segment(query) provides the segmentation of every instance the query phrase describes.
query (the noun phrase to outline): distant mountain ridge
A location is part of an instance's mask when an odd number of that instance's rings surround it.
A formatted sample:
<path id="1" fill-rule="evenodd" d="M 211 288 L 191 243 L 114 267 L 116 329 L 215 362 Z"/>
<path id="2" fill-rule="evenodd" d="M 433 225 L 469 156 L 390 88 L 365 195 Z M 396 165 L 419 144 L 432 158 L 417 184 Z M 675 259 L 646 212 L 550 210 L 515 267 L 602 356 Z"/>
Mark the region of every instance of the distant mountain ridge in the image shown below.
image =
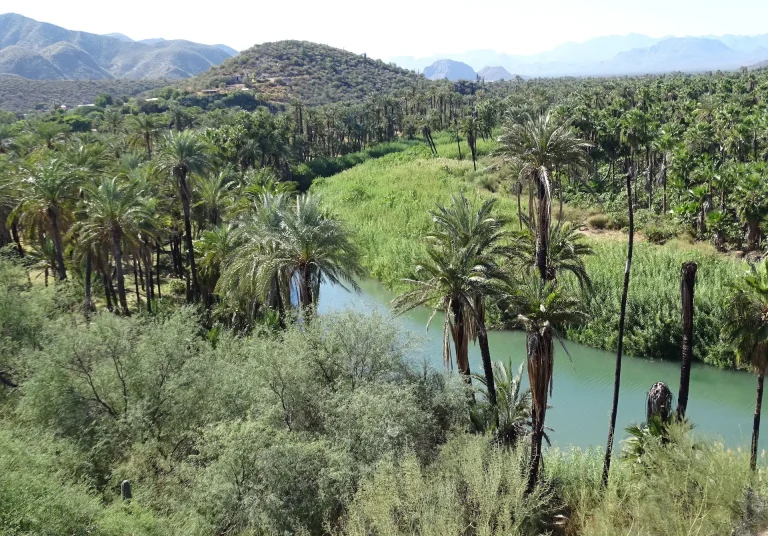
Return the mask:
<path id="1" fill-rule="evenodd" d="M 100 35 L 70 30 L 50 24 L 37 21 L 17 14 L 9 13 L 0 15 L 0 73 L 15 74 L 29 79 L 44 80 L 99 80 L 115 78 L 139 79 L 144 78 L 189 78 L 220 64 L 233 55 L 234 50 L 222 45 L 205 45 L 182 40 L 153 39 L 151 44 L 134 41 L 122 34 Z"/>
<path id="2" fill-rule="evenodd" d="M 631 34 L 623 36 L 607 36 L 595 38 L 582 43 L 565 43 L 549 51 L 527 56 L 510 55 L 490 50 L 478 50 L 457 54 L 447 54 L 425 58 L 403 57 L 390 58 L 395 64 L 419 71 L 438 60 L 449 59 L 466 63 L 479 72 L 492 65 L 526 77 L 582 76 L 606 76 L 661 73 L 677 71 L 696 72 L 712 70 L 730 70 L 768 60 L 768 34 L 755 36 L 744 36 L 670 37 L 658 39 L 638 34 Z"/>

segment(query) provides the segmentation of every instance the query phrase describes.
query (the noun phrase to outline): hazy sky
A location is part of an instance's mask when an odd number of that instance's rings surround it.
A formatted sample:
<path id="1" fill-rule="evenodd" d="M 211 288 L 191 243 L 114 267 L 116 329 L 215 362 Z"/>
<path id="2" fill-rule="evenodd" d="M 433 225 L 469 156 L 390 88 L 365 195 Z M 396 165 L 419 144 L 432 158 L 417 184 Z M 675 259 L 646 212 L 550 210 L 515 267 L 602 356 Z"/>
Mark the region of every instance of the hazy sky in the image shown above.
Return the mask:
<path id="1" fill-rule="evenodd" d="M 566 41 L 583 41 L 596 36 L 636 32 L 652 36 L 726 34 L 750 35 L 768 33 L 768 0 L 646 0 L 632 3 L 625 0 L 533 0 L 525 2 L 514 0 L 455 1 L 393 0 L 375 1 L 345 0 L 193 1 L 132 0 L 120 3 L 95 0 L 0 0 L 0 12 L 10 11 L 71 29 L 100 33 L 121 32 L 134 39 L 161 37 L 169 39 L 181 38 L 209 44 L 223 43 L 241 50 L 258 43 L 286 39 L 300 39 L 318 42 L 383 59 L 399 55 L 425 56 L 437 53 L 453 53 L 476 49 L 490 49 L 511 54 L 527 54 L 544 51 Z"/>

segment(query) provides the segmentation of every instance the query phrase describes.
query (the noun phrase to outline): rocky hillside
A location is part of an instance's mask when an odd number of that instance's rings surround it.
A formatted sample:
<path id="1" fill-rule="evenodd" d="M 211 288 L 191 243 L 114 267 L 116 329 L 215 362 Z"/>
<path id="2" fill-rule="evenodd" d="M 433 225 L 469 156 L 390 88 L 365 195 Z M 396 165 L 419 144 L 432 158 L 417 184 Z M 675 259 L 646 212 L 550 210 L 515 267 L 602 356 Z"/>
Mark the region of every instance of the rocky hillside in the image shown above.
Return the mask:
<path id="1" fill-rule="evenodd" d="M 293 98 L 299 98 L 306 104 L 312 105 L 346 101 L 360 101 L 369 96 L 411 87 L 424 79 L 420 75 L 384 62 L 328 46 L 304 41 L 281 41 L 257 45 L 228 60 L 193 80 L 189 87 L 201 88 L 215 87 L 223 83 L 241 81 L 253 87 L 269 101 L 286 102 Z"/>
<path id="2" fill-rule="evenodd" d="M 435 62 L 424 69 L 424 73 L 425 77 L 432 80 L 447 79 L 451 81 L 466 80 L 474 81 L 476 78 L 476 73 L 472 67 L 464 63 L 448 59 L 443 59 Z"/>
<path id="3" fill-rule="evenodd" d="M 72 31 L 15 14 L 0 14 L 0 73 L 14 74 L 36 80 L 100 80 L 118 78 L 138 79 L 143 78 L 188 78 L 201 73 L 231 57 L 230 49 L 221 45 L 206 45 L 180 40 L 169 41 L 161 39 L 154 40 L 150 43 L 135 42 L 122 35 L 98 35 L 85 32 Z"/>

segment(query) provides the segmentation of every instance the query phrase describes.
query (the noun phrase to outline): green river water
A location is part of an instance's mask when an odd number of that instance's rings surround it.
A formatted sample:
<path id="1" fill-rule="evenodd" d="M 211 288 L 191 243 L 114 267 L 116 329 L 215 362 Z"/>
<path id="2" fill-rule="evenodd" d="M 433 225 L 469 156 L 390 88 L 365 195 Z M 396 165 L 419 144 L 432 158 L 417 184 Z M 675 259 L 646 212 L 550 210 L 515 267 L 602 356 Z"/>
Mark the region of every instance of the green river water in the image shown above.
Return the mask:
<path id="1" fill-rule="evenodd" d="M 550 400 L 552 407 L 547 413 L 547 425 L 554 430 L 549 434 L 553 444 L 562 447 L 573 445 L 578 447 L 603 446 L 606 441 L 615 369 L 615 354 L 565 341 L 572 362 L 558 343 L 555 348 L 554 392 Z M 691 375 L 688 415 L 694 423 L 697 433 L 724 439 L 729 446 L 749 446 L 756 387 L 756 377 L 744 372 L 728 371 L 694 363 Z M 679 387 L 679 362 L 625 356 L 623 362 L 620 400 L 617 427 L 617 439 L 625 438 L 624 427 L 645 418 L 645 398 L 647 391 L 654 382 L 665 381 L 676 395 Z M 371 280 L 360 281 L 361 293 L 350 293 L 339 287 L 323 285 L 319 305 L 320 313 L 352 309 L 365 313 L 375 312 L 392 318 L 389 302 L 395 296 L 378 282 Z M 419 362 L 426 360 L 437 370 L 442 370 L 442 319 L 436 317 L 428 333 L 425 329 L 430 312 L 426 309 L 419 309 L 393 320 L 417 343 L 412 358 Z M 525 358 L 525 334 L 514 331 L 493 331 L 488 334 L 492 360 L 506 359 L 511 355 L 515 370 Z M 473 372 L 482 372 L 478 346 L 470 346 L 470 361 Z"/>

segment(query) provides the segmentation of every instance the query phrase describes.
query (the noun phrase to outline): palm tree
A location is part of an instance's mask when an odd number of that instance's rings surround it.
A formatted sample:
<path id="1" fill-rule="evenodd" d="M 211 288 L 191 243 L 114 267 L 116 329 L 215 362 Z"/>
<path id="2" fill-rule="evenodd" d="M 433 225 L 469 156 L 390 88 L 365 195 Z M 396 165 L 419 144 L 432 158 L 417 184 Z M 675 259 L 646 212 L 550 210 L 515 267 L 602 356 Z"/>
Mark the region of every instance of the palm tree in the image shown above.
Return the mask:
<path id="1" fill-rule="evenodd" d="M 230 203 L 231 197 L 231 189 L 233 185 L 232 178 L 230 170 L 224 170 L 217 173 L 203 176 L 198 178 L 195 182 L 194 187 L 196 197 L 201 200 L 194 206 L 202 206 L 208 224 L 214 227 L 218 226 L 221 222 L 221 216 Z"/>
<path id="2" fill-rule="evenodd" d="M 31 236 L 48 234 L 53 242 L 56 259 L 56 271 L 58 279 L 66 280 L 67 276 L 63 253 L 64 249 L 62 236 L 71 221 L 72 214 L 71 210 L 77 186 L 76 176 L 57 158 L 26 168 L 22 172 L 20 200 L 14 212 L 19 215 L 19 222 Z"/>
<path id="3" fill-rule="evenodd" d="M 207 149 L 202 139 L 190 130 L 178 133 L 171 132 L 165 139 L 158 157 L 160 169 L 174 178 L 177 184 L 179 196 L 183 210 L 187 254 L 191 275 L 191 282 L 190 295 L 186 296 L 190 302 L 199 295 L 198 276 L 195 261 L 191 220 L 191 189 L 188 183 L 188 178 L 191 173 L 203 173 L 208 163 Z"/>
<path id="4" fill-rule="evenodd" d="M 493 366 L 495 382 L 495 394 L 491 396 L 485 375 L 472 374 L 474 378 L 479 382 L 487 400 L 496 399 L 497 403 L 496 407 L 492 408 L 493 414 L 492 420 L 485 417 L 476 410 L 472 415 L 475 426 L 482 431 L 492 430 L 496 441 L 500 444 L 514 448 L 520 440 L 530 434 L 532 423 L 531 393 L 529 389 L 522 390 L 523 370 L 525 363 L 521 363 L 515 376 L 513 372 L 512 361 L 510 357 L 506 364 L 501 361 L 494 361 Z"/>
<path id="5" fill-rule="evenodd" d="M 729 323 L 726 327 L 726 333 L 736 348 L 737 364 L 751 368 L 758 378 L 757 393 L 753 425 L 750 467 L 755 471 L 756 465 L 764 378 L 768 367 L 768 262 L 763 261 L 757 265 L 753 265 L 748 272 L 734 282 L 734 293 L 730 305 Z"/>
<path id="6" fill-rule="evenodd" d="M 144 114 L 130 116 L 129 121 L 129 129 L 131 133 L 130 142 L 133 146 L 141 146 L 146 150 L 148 159 L 152 159 L 154 141 L 159 137 L 159 129 L 152 115 Z"/>
<path id="7" fill-rule="evenodd" d="M 76 231 L 83 244 L 110 244 L 117 277 L 118 293 L 121 308 L 126 315 L 130 314 L 127 302 L 123 264 L 123 247 L 140 248 L 139 238 L 142 233 L 147 233 L 147 224 L 152 218 L 151 211 L 142 195 L 143 192 L 132 183 L 124 183 L 118 178 L 105 179 L 98 187 L 90 186 L 84 209 L 88 216 L 85 220 L 78 222 Z"/>
<path id="8" fill-rule="evenodd" d="M 533 184 L 537 189 L 536 240 L 536 254 L 535 265 L 538 269 L 542 279 L 548 280 L 547 259 L 551 217 L 551 186 L 550 177 L 556 169 L 570 169 L 577 174 L 587 166 L 587 149 L 592 144 L 579 138 L 571 127 L 571 122 L 558 120 L 548 113 L 534 117 L 526 114 L 521 122 L 513 123 L 506 127 L 501 139 L 501 150 L 508 158 L 516 162 L 520 169 L 520 178 Z"/>
<path id="9" fill-rule="evenodd" d="M 548 398 L 552 391 L 554 367 L 554 340 L 556 327 L 584 320 L 585 315 L 579 308 L 579 300 L 566 292 L 564 288 L 536 277 L 527 276 L 522 281 L 506 280 L 500 289 L 502 311 L 516 319 L 515 323 L 527 332 L 527 367 L 533 408 L 532 423 L 531 460 L 527 492 L 531 492 L 537 483 Z"/>
<path id="10" fill-rule="evenodd" d="M 344 282 L 357 290 L 356 278 L 365 274 L 360 262 L 360 253 L 353 241 L 351 233 L 336 219 L 323 210 L 317 198 L 308 194 L 297 197 L 294 204 L 287 202 L 283 195 L 275 196 L 264 195 L 265 208 L 258 212 L 252 222 L 246 224 L 239 233 L 240 246 L 236 250 L 222 277 L 224 288 L 235 288 L 239 285 L 247 286 L 262 299 L 275 290 L 282 291 L 281 302 L 289 300 L 290 293 L 282 292 L 285 286 L 298 296 L 300 305 L 307 315 L 318 302 L 321 284 L 327 282 L 344 286 Z"/>
<path id="11" fill-rule="evenodd" d="M 468 354 L 468 342 L 475 337 L 478 323 L 476 305 L 477 295 L 485 295 L 491 288 L 491 282 L 498 277 L 488 277 L 492 267 L 483 264 L 483 258 L 478 256 L 474 247 L 450 247 L 446 248 L 430 245 L 427 249 L 425 257 L 415 266 L 413 278 L 403 280 L 413 288 L 395 298 L 392 303 L 396 312 L 400 314 L 421 306 L 430 306 L 433 311 L 427 326 L 428 329 L 433 316 L 440 310 L 445 314 L 443 330 L 443 361 L 446 369 L 452 366 L 449 338 L 453 339 L 458 371 L 468 383 L 471 375 Z"/>
<path id="12" fill-rule="evenodd" d="M 288 197 L 279 193 L 264 193 L 252 198 L 248 211 L 242 210 L 241 225 L 233 233 L 233 242 L 239 246 L 228 256 L 216 289 L 231 305 L 236 312 L 245 313 L 248 323 L 253 316 L 260 299 L 277 311 L 279 324 L 284 326 L 285 310 L 291 306 L 291 273 L 292 267 L 289 262 L 282 264 L 276 259 L 285 258 L 280 252 L 283 244 L 281 240 L 281 230 L 286 211 L 289 210 Z"/>
<path id="13" fill-rule="evenodd" d="M 109 108 L 104 111 L 101 123 L 101 130 L 108 133 L 116 135 L 117 134 L 122 134 L 125 130 L 125 115 L 117 108 Z"/>
<path id="14" fill-rule="evenodd" d="M 496 200 L 488 199 L 475 208 L 463 194 L 451 197 L 451 204 L 446 207 L 439 205 L 436 210 L 431 212 L 434 229 L 426 235 L 427 239 L 436 246 L 444 249 L 459 248 L 473 248 L 479 262 L 491 268 L 492 273 L 499 273 L 495 265 L 498 259 L 512 256 L 512 251 L 502 243 L 507 234 L 504 228 L 509 222 L 508 218 L 494 214 Z M 485 301 L 487 297 L 485 293 L 479 291 L 474 300 L 473 308 L 476 327 L 472 332 L 479 343 L 489 401 L 492 407 L 496 407 L 494 380 L 485 317 Z"/>

